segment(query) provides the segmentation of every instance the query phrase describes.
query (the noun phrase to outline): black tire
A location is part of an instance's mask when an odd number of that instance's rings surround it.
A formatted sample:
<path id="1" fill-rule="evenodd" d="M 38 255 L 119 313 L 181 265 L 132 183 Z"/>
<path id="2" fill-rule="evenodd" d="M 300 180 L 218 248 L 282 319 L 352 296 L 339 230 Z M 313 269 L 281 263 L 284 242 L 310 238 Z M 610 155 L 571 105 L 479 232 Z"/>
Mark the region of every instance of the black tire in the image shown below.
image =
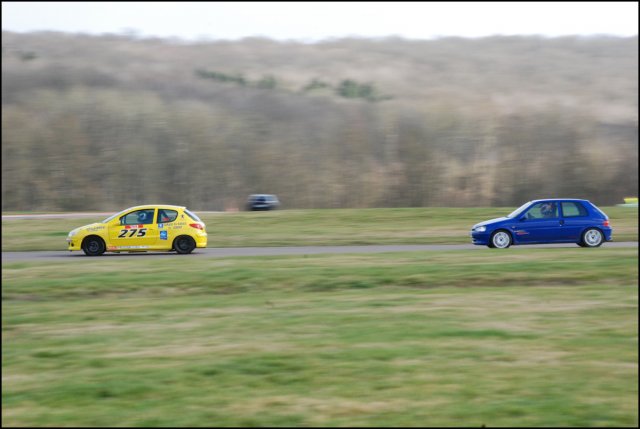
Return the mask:
<path id="1" fill-rule="evenodd" d="M 104 241 L 100 237 L 96 236 L 88 236 L 83 240 L 82 245 L 82 249 L 87 256 L 100 256 L 105 252 L 106 248 Z"/>
<path id="2" fill-rule="evenodd" d="M 588 247 L 592 248 L 595 247 L 599 247 L 604 241 L 604 236 L 601 230 L 597 228 L 589 228 L 584 231 L 581 237 L 581 241 L 578 244 L 582 247 Z"/>
<path id="3" fill-rule="evenodd" d="M 195 248 L 196 244 L 193 238 L 189 236 L 184 235 L 177 237 L 174 241 L 174 248 L 178 254 L 188 254 L 192 252 Z"/>
<path id="4" fill-rule="evenodd" d="M 512 239 L 511 235 L 508 231 L 504 230 L 497 230 L 493 232 L 490 238 L 489 247 L 492 248 L 507 249 L 512 243 Z"/>

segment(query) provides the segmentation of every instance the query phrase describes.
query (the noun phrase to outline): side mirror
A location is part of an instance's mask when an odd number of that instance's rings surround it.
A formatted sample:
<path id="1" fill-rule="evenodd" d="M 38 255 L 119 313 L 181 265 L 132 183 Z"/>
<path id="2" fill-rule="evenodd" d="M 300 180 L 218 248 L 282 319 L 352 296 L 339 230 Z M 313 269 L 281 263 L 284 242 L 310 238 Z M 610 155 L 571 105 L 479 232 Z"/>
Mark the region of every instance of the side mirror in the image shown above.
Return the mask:
<path id="1" fill-rule="evenodd" d="M 527 216 L 523 216 L 519 218 L 519 222 L 523 222 L 527 220 L 526 217 Z"/>

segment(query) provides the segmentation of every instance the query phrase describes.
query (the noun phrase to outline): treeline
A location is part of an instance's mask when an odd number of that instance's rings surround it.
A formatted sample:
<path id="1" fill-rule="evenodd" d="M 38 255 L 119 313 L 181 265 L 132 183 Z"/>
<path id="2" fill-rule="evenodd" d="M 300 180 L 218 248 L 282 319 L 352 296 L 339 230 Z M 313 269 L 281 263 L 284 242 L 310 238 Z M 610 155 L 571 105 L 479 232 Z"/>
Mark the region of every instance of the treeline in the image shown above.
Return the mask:
<path id="1" fill-rule="evenodd" d="M 638 193 L 637 38 L 570 38 L 502 37 L 424 41 L 348 39 L 311 44 L 250 39 L 234 42 L 181 43 L 116 35 L 96 37 L 55 33 L 17 34 L 3 31 L 2 126 L 2 210 L 112 210 L 147 202 L 184 204 L 195 210 L 217 210 L 241 207 L 250 193 L 276 193 L 286 208 L 444 206 L 515 206 L 535 197 L 584 197 L 606 206 Z"/>
<path id="2" fill-rule="evenodd" d="M 300 92 L 305 93 L 313 91 L 330 89 L 338 96 L 352 99 L 359 98 L 374 102 L 386 100 L 393 98 L 387 95 L 380 95 L 374 85 L 367 83 L 360 83 L 350 79 L 343 80 L 340 84 L 335 87 L 329 83 L 314 78 L 314 79 L 302 88 Z M 215 71 L 200 70 L 196 70 L 196 75 L 205 79 L 212 79 L 221 82 L 236 84 L 242 86 L 252 86 L 256 88 L 274 90 L 278 89 L 278 81 L 273 75 L 265 75 L 259 80 L 253 82 L 246 80 L 242 74 L 237 74 L 233 75 Z"/>

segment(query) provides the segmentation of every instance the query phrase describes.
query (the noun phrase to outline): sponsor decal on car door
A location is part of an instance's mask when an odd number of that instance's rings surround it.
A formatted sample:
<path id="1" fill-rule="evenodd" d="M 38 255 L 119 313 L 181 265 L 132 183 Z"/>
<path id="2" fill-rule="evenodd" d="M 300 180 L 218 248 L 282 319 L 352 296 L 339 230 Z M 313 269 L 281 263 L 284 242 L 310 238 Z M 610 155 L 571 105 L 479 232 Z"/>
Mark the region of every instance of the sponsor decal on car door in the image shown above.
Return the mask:
<path id="1" fill-rule="evenodd" d="M 157 243 L 159 235 L 158 227 L 154 220 L 155 218 L 155 209 L 147 209 L 143 210 L 137 210 L 115 219 L 109 227 L 110 248 L 125 250 L 147 249 L 153 247 Z"/>

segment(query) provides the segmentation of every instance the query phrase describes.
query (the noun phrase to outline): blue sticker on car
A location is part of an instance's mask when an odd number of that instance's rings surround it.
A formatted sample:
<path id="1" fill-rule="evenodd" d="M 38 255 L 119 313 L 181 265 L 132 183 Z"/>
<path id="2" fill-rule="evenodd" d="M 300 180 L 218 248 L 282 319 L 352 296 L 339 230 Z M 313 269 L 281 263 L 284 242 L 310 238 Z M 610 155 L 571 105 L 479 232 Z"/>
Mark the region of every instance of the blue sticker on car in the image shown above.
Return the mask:
<path id="1" fill-rule="evenodd" d="M 167 240 L 168 238 L 168 234 L 167 236 L 168 232 L 165 230 L 161 231 L 160 232 L 160 239 L 163 240 Z"/>

